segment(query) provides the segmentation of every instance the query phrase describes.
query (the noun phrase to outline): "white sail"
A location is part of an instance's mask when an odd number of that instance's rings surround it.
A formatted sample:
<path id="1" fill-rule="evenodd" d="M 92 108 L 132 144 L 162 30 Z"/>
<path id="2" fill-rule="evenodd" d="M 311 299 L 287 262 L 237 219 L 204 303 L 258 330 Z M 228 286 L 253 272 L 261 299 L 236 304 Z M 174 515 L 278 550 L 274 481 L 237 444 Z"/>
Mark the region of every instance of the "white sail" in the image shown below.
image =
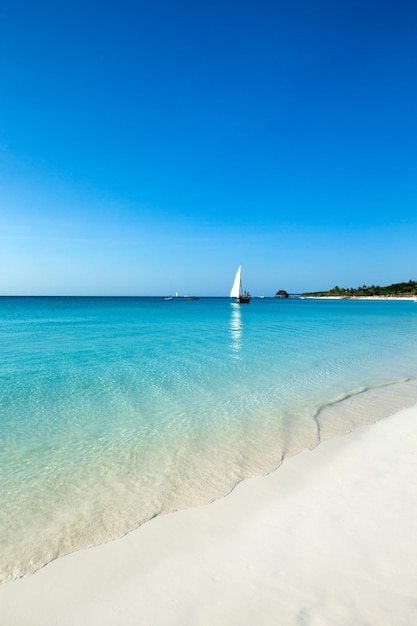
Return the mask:
<path id="1" fill-rule="evenodd" d="M 240 293 L 241 293 L 241 265 L 240 265 L 237 271 L 233 285 L 230 295 L 231 298 L 238 298 Z"/>

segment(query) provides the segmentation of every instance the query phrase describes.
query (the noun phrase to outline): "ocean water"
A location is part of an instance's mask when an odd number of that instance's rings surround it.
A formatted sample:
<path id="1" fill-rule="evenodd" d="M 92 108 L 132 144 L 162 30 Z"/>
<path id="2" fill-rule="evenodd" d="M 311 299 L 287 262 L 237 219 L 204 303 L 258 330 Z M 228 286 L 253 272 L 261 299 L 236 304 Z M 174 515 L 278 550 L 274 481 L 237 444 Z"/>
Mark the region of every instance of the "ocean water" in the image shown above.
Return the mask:
<path id="1" fill-rule="evenodd" d="M 226 494 L 242 479 L 268 472 L 279 466 L 285 458 L 364 423 L 373 422 L 417 401 L 417 303 L 400 301 L 298 300 L 253 299 L 250 305 L 239 306 L 225 298 L 202 298 L 195 300 L 152 298 L 4 298 L 0 298 L 0 577 L 3 582 L 31 573 L 62 554 L 117 538 L 156 515 L 207 502 Z"/>

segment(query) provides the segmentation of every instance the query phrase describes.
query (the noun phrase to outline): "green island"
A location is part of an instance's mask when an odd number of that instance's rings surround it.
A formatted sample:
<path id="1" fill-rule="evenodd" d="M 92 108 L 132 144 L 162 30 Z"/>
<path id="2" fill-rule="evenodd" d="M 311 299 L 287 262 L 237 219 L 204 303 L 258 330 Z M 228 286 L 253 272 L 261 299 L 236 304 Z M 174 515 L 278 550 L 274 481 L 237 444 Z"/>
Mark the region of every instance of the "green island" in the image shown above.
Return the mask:
<path id="1" fill-rule="evenodd" d="M 411 280 L 407 282 L 397 283 L 382 287 L 377 285 L 368 286 L 364 285 L 356 288 L 345 288 L 337 286 L 327 291 L 303 293 L 302 296 L 307 297 L 347 297 L 345 298 L 355 297 L 413 297 L 417 296 L 417 281 Z"/>

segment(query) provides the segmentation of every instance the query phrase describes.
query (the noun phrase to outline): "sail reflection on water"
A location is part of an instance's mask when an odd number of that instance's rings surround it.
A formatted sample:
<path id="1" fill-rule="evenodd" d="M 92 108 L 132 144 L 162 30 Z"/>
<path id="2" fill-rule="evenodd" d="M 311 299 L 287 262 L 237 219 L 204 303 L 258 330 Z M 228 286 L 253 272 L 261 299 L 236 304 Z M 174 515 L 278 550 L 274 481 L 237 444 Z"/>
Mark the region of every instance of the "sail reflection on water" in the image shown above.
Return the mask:
<path id="1" fill-rule="evenodd" d="M 240 358 L 240 354 L 242 347 L 242 328 L 241 309 L 236 303 L 232 303 L 231 306 L 230 331 L 230 346 L 235 356 Z"/>

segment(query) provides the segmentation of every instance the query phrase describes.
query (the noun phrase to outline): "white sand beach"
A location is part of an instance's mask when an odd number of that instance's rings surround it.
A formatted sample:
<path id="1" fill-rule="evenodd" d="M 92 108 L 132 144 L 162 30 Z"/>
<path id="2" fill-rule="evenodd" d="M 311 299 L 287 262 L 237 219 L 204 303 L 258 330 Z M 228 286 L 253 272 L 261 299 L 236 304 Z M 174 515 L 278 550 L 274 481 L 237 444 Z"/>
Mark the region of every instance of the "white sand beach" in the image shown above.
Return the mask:
<path id="1" fill-rule="evenodd" d="M 0 622 L 8 626 L 76 626 L 199 625 L 361 626 L 410 626 L 417 623 L 417 406 L 402 411 L 371 426 L 358 429 L 344 437 L 323 443 L 313 451 L 306 451 L 286 461 L 280 469 L 270 475 L 245 481 L 226 497 L 208 505 L 158 517 L 118 541 L 61 557 L 33 575 L 0 587 Z"/>

